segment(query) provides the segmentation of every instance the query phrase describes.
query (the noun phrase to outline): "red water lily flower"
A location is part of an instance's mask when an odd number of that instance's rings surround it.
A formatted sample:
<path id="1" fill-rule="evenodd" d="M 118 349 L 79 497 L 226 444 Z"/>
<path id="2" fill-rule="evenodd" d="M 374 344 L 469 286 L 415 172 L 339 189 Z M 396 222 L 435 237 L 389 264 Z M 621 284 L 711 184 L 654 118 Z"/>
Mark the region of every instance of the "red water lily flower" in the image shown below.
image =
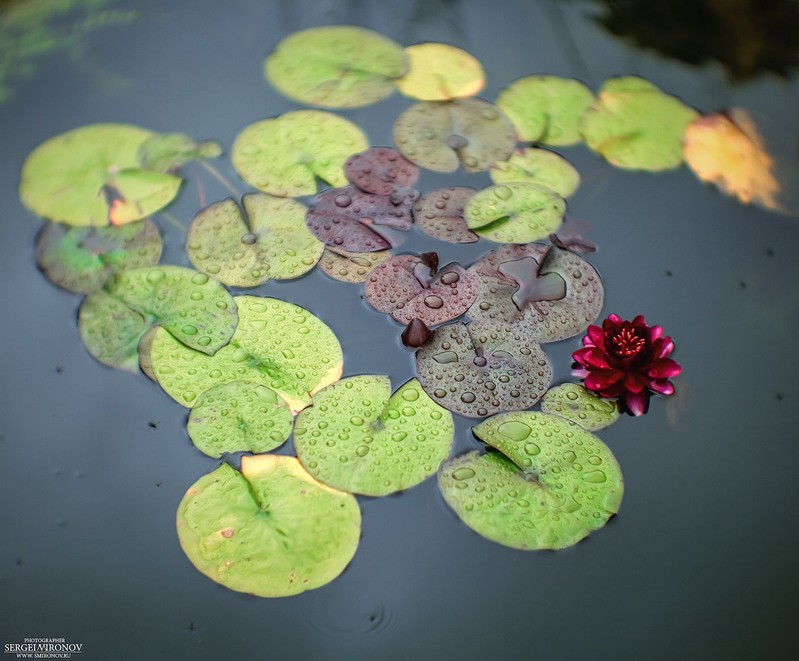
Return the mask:
<path id="1" fill-rule="evenodd" d="M 674 393 L 674 386 L 669 379 L 680 374 L 682 369 L 678 362 L 668 357 L 675 347 L 671 338 L 663 335 L 662 326 L 648 326 L 643 316 L 638 314 L 632 321 L 623 320 L 618 315 L 610 314 L 601 327 L 594 325 L 588 327 L 586 336 L 582 339 L 584 347 L 574 352 L 573 357 L 577 364 L 574 375 L 585 379 L 586 388 L 606 398 L 618 398 L 622 410 L 632 415 L 640 415 L 647 412 L 650 397 L 653 392 L 668 395 Z"/>

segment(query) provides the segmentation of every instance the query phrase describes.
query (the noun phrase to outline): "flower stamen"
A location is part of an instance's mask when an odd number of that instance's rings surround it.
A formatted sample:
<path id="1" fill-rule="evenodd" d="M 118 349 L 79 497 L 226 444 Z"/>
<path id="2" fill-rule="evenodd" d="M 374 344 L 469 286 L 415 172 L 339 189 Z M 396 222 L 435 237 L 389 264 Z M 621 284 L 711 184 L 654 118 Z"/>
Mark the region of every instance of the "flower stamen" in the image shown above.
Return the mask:
<path id="1" fill-rule="evenodd" d="M 641 351 L 644 347 L 646 343 L 645 339 L 639 337 L 635 331 L 629 328 L 623 328 L 620 332 L 611 338 L 611 340 L 615 346 L 614 353 L 620 356 L 625 357 L 633 356 Z"/>

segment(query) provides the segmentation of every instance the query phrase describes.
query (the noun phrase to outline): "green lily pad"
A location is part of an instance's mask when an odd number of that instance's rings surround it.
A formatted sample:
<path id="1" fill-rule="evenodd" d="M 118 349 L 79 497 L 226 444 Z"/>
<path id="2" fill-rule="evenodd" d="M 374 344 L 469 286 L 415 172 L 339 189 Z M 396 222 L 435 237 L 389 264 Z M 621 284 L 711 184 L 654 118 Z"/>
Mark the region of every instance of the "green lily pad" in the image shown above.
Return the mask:
<path id="1" fill-rule="evenodd" d="M 381 264 L 391 256 L 391 250 L 372 252 L 350 252 L 337 248 L 326 246 L 319 263 L 320 268 L 329 276 L 339 281 L 351 283 L 364 283 L 373 269 Z"/>
<path id="2" fill-rule="evenodd" d="M 584 386 L 574 383 L 566 383 L 550 389 L 541 400 L 541 410 L 545 413 L 560 416 L 578 424 L 583 428 L 590 431 L 597 431 L 614 423 L 620 416 L 619 410 L 615 401 L 602 398 L 587 390 Z"/>
<path id="3" fill-rule="evenodd" d="M 278 198 L 262 193 L 244 195 L 242 202 L 244 210 L 231 198 L 213 204 L 198 212 L 190 225 L 187 235 L 187 253 L 193 265 L 199 270 L 214 277 L 224 284 L 239 287 L 255 287 L 270 279 L 284 280 L 300 277 L 312 269 L 321 257 L 324 247 L 307 229 L 305 221 L 306 206 L 292 199 Z"/>
<path id="4" fill-rule="evenodd" d="M 649 82 L 635 77 L 608 79 L 601 89 L 597 100 L 584 114 L 581 127 L 585 141 L 589 148 L 605 157 L 612 164 L 622 168 L 650 171 L 661 171 L 679 167 L 683 161 L 682 139 L 689 124 L 699 117 L 697 112 L 672 96 L 665 94 Z"/>
<path id="5" fill-rule="evenodd" d="M 230 340 L 237 323 L 237 313 L 234 301 L 221 284 L 201 273 L 178 266 L 158 266 L 123 271 L 114 275 L 102 291 L 89 295 L 82 303 L 78 318 L 81 337 L 90 353 L 104 364 L 134 372 L 138 370 L 138 346 L 143 335 L 151 326 L 160 325 L 179 344 L 203 353 L 213 353 Z"/>
<path id="6" fill-rule="evenodd" d="M 180 544 L 187 557 L 200 572 L 228 588 L 262 597 L 281 597 L 294 595 L 329 583 L 344 570 L 355 554 L 361 533 L 361 513 L 355 497 L 320 484 L 306 472 L 295 457 L 269 455 L 243 456 L 241 474 L 226 463 L 200 479 L 188 489 L 177 510 L 176 524 Z"/>
<path id="7" fill-rule="evenodd" d="M 623 481 L 620 468 L 613 454 L 598 438 L 575 423 L 553 416 L 531 412 L 516 412 L 494 416 L 473 428 L 474 435 L 498 451 L 480 455 L 476 451 L 459 457 L 443 466 L 439 474 L 439 485 L 446 502 L 468 526 L 484 537 L 509 547 L 526 550 L 557 549 L 571 546 L 605 524 L 619 509 L 623 495 Z"/>
<path id="8" fill-rule="evenodd" d="M 162 247 L 161 236 L 156 226 L 147 219 L 119 227 L 112 226 L 95 228 L 71 227 L 56 223 L 47 223 L 38 234 L 36 242 L 36 254 L 38 265 L 49 280 L 60 287 L 78 293 L 89 294 L 100 290 L 112 275 L 119 271 L 153 265 L 160 259 Z"/>
<path id="9" fill-rule="evenodd" d="M 313 404 L 298 415 L 294 430 L 294 443 L 298 458 L 312 475 L 326 484 L 345 491 L 372 496 L 381 496 L 410 488 L 432 475 L 448 456 L 454 436 L 454 428 L 451 414 L 428 397 L 416 379 L 410 380 L 391 395 L 390 380 L 387 376 L 364 375 L 346 378 L 323 389 L 314 396 Z"/>
<path id="10" fill-rule="evenodd" d="M 483 418 L 501 411 L 523 410 L 532 407 L 549 388 L 552 373 L 549 361 L 539 344 L 509 325 L 496 327 L 476 323 L 468 324 L 455 323 L 439 327 L 430 339 L 416 353 L 416 372 L 422 386 L 434 401 L 451 411 L 469 417 Z"/>
<path id="11" fill-rule="evenodd" d="M 528 148 L 515 151 L 508 160 L 496 163 L 491 167 L 490 174 L 492 181 L 496 184 L 512 182 L 528 182 L 542 185 L 551 189 L 564 198 L 573 194 L 579 186 L 580 178 L 578 171 L 568 161 L 558 154 L 544 149 L 534 148 Z"/>
<path id="12" fill-rule="evenodd" d="M 476 192 L 473 188 L 463 187 L 451 187 L 430 192 L 424 195 L 417 203 L 414 208 L 414 225 L 424 233 L 434 238 L 452 243 L 472 243 L 478 241 L 479 237 L 468 228 L 464 219 L 464 209 L 468 201 Z"/>
<path id="13" fill-rule="evenodd" d="M 221 145 L 212 141 L 196 141 L 188 135 L 177 133 L 161 133 L 152 136 L 143 142 L 139 148 L 138 155 L 142 167 L 160 172 L 172 172 L 193 160 L 218 158 L 222 153 Z"/>
<path id="14" fill-rule="evenodd" d="M 211 356 L 192 350 L 176 340 L 167 332 L 156 332 L 150 345 L 150 359 L 156 379 L 165 391 L 183 406 L 192 407 L 199 395 L 218 383 L 242 380 L 266 386 L 277 392 L 295 413 L 310 404 L 312 394 L 341 377 L 343 358 L 339 343 L 332 331 L 320 320 L 301 307 L 276 299 L 251 296 L 239 296 L 234 298 L 238 312 L 238 326 L 229 343 Z"/>
<path id="15" fill-rule="evenodd" d="M 189 435 L 196 447 L 209 456 L 219 457 L 224 453 L 247 451 L 254 453 L 268 452 L 284 443 L 292 431 L 293 415 L 285 401 L 274 391 L 262 385 L 243 381 L 232 381 L 213 386 L 198 397 L 189 415 L 187 429 Z"/>
<path id="16" fill-rule="evenodd" d="M 366 150 L 368 146 L 367 138 L 358 127 L 347 120 L 328 112 L 308 110 L 298 110 L 248 125 L 235 139 L 231 153 L 232 164 L 242 178 L 257 189 L 279 197 L 296 197 L 315 194 L 317 190 L 316 177 L 335 187 L 345 186 L 347 182 L 343 168 L 350 155 Z"/>
<path id="17" fill-rule="evenodd" d="M 400 45 L 384 36 L 367 29 L 350 26 L 325 26 L 298 31 L 283 39 L 265 61 L 264 74 L 268 81 L 283 94 L 298 102 L 330 108 L 347 108 L 365 106 L 381 100 L 393 93 L 396 80 L 404 76 L 409 67 L 408 58 Z"/>
<path id="18" fill-rule="evenodd" d="M 467 172 L 479 172 L 487 170 L 493 163 L 504 160 L 510 155 L 516 143 L 516 130 L 509 118 L 495 106 L 478 98 L 465 98 L 446 102 L 424 102 L 415 104 L 402 113 L 395 123 L 393 129 L 394 141 L 402 155 L 417 165 L 437 172 L 453 172 L 461 162 Z"/>
<path id="19" fill-rule="evenodd" d="M 139 370 L 138 347 L 141 338 L 151 326 L 150 322 L 141 314 L 132 309 L 122 301 L 101 290 L 86 297 L 80 307 L 78 317 L 78 326 L 81 339 L 88 352 L 98 361 L 108 366 L 134 373 Z"/>
<path id="20" fill-rule="evenodd" d="M 544 75 L 523 77 L 504 89 L 497 98 L 497 104 L 511 119 L 517 128 L 521 140 L 556 146 L 572 145 L 581 141 L 580 120 L 584 112 L 594 102 L 594 96 L 588 88 L 577 80 Z"/>
<path id="21" fill-rule="evenodd" d="M 485 188 L 474 195 L 466 205 L 464 212 L 467 226 L 481 237 L 500 243 L 526 243 L 545 238 L 560 226 L 565 212 L 565 202 L 561 196 L 548 187 L 533 183 L 517 182 L 496 185 Z"/>
<path id="22" fill-rule="evenodd" d="M 116 124 L 96 124 L 79 128 L 57 135 L 38 146 L 23 163 L 19 192 L 22 202 L 34 213 L 50 220 L 76 226 L 104 226 L 110 223 L 120 225 L 145 218 L 169 204 L 177 194 L 182 180 L 178 176 L 141 169 L 138 158 L 139 147 L 154 133 L 138 127 Z"/>

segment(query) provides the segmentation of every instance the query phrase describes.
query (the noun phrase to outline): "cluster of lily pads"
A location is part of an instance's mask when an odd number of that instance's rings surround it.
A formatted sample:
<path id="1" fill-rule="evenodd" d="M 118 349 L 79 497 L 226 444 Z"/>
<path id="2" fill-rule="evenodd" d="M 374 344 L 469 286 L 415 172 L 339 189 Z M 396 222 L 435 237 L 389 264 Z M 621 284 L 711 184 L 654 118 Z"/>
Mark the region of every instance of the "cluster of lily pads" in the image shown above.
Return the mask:
<path id="1" fill-rule="evenodd" d="M 615 79 L 596 98 L 581 83 L 547 76 L 532 76 L 507 87 L 495 105 L 472 97 L 483 88 L 483 69 L 469 54 L 444 44 L 399 45 L 369 30 L 331 26 L 298 32 L 280 43 L 264 64 L 267 76 L 280 91 L 306 104 L 346 108 L 380 100 L 395 90 L 423 100 L 402 113 L 393 130 L 396 147 L 370 147 L 359 127 L 330 112 L 302 109 L 251 124 L 236 137 L 230 154 L 234 168 L 256 191 L 201 208 L 187 230 L 186 252 L 194 269 L 160 263 L 161 235 L 150 219 L 179 193 L 181 167 L 189 160 L 219 157 L 219 145 L 112 123 L 88 126 L 53 137 L 34 150 L 23 165 L 20 195 L 27 207 L 48 221 L 37 238 L 37 258 L 44 275 L 65 289 L 85 294 L 78 316 L 79 333 L 90 354 L 109 366 L 145 374 L 188 410 L 187 433 L 200 451 L 217 458 L 245 451 L 239 471 L 225 461 L 190 487 L 178 508 L 177 527 L 182 547 L 197 569 L 224 586 L 262 596 L 286 596 L 321 586 L 341 573 L 356 552 L 362 525 L 356 495 L 379 497 L 413 487 L 437 472 L 442 497 L 467 525 L 487 538 L 518 549 L 553 549 L 573 545 L 617 513 L 624 492 L 620 467 L 610 451 L 593 433 L 620 417 L 615 397 L 652 391 L 666 394 L 679 367 L 666 357 L 674 345 L 658 328 L 614 319 L 607 343 L 594 323 L 605 296 L 598 272 L 581 256 L 594 246 L 564 225 L 565 200 L 580 183 L 577 171 L 556 153 L 516 142 L 567 145 L 580 140 L 623 167 L 665 168 L 680 162 L 682 135 L 697 113 L 640 79 Z M 231 294 L 226 287 L 254 288 L 271 279 L 296 279 L 318 266 L 334 279 L 362 285 L 366 303 L 403 324 L 402 342 L 415 350 L 416 376 L 393 391 L 388 376 L 344 375 L 342 348 L 331 329 L 306 309 L 276 298 Z M 470 265 L 439 265 L 437 253 L 391 254 L 412 227 L 435 238 L 459 244 L 485 240 L 501 244 Z M 599 395 L 574 382 L 551 387 L 552 367 L 541 345 L 574 337 L 588 328 L 591 339 L 579 359 Z M 465 187 L 418 192 L 419 168 L 450 171 L 462 164 L 467 172 L 490 170 L 494 184 L 480 191 Z M 449 459 L 454 438 L 453 413 L 481 420 L 472 430 L 487 450 Z M 296 457 L 269 454 L 292 437 Z M 294 198 L 314 195 L 308 205 Z"/>

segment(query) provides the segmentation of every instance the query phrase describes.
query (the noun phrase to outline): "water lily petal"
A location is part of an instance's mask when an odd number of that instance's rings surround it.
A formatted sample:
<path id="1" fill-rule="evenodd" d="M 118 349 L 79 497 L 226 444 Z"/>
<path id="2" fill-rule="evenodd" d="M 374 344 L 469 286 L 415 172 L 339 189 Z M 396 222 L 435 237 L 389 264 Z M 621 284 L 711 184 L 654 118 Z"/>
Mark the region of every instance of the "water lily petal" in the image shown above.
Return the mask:
<path id="1" fill-rule="evenodd" d="M 649 401 L 649 394 L 646 390 L 639 393 L 628 393 L 623 398 L 623 402 L 628 412 L 634 416 L 638 416 L 647 413 Z"/>
<path id="2" fill-rule="evenodd" d="M 605 336 L 603 330 L 598 326 L 594 325 L 590 325 L 587 330 L 587 334 L 582 342 L 587 346 L 591 346 L 586 340 L 590 340 L 592 344 L 601 350 L 605 351 Z"/>
<path id="3" fill-rule="evenodd" d="M 663 337 L 656 340 L 652 343 L 652 351 L 653 357 L 657 359 L 665 358 L 674 350 L 674 343 L 670 337 Z"/>
<path id="4" fill-rule="evenodd" d="M 602 391 L 621 380 L 624 376 L 624 372 L 612 369 L 599 369 L 591 372 L 586 378 L 585 385 L 589 390 L 598 391 Z"/>
<path id="5" fill-rule="evenodd" d="M 680 374 L 682 369 L 679 363 L 669 358 L 656 360 L 651 362 L 647 371 L 647 375 L 654 379 L 672 378 Z"/>
<path id="6" fill-rule="evenodd" d="M 656 379 L 649 384 L 649 388 L 658 393 L 665 395 L 670 395 L 674 393 L 674 386 L 670 380 L 666 379 Z"/>
<path id="7" fill-rule="evenodd" d="M 578 350 L 573 353 L 573 358 L 579 363 L 588 367 L 607 369 L 611 367 L 606 358 L 606 355 L 601 351 L 593 347 L 585 347 L 585 348 Z"/>
<path id="8" fill-rule="evenodd" d="M 657 325 L 650 328 L 650 340 L 654 342 L 656 340 L 662 337 L 663 333 L 663 329 L 662 326 Z"/>
<path id="9" fill-rule="evenodd" d="M 626 391 L 630 393 L 639 393 L 645 389 L 649 383 L 649 380 L 634 373 L 628 373 L 624 375 L 623 385 Z"/>

